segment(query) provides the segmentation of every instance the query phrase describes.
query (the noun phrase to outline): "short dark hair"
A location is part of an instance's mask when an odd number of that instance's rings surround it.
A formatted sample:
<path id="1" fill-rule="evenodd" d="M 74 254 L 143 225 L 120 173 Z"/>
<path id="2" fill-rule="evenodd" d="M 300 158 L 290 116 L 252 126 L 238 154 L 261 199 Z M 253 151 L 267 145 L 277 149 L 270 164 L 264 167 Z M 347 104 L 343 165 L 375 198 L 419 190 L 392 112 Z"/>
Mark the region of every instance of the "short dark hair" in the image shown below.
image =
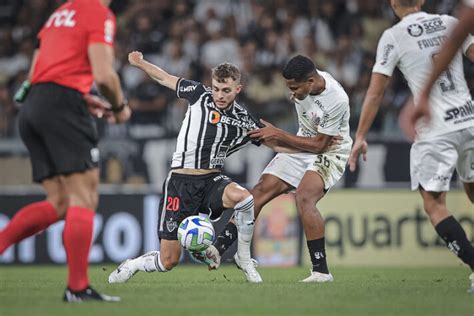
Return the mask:
<path id="1" fill-rule="evenodd" d="M 306 81 L 310 77 L 316 74 L 316 68 L 312 60 L 305 56 L 301 55 L 297 55 L 289 60 L 285 66 L 282 72 L 283 77 L 288 80 L 293 79 L 298 82 Z"/>
<path id="2" fill-rule="evenodd" d="M 241 77 L 241 73 L 238 67 L 233 64 L 226 62 L 219 64 L 215 67 L 212 70 L 212 78 L 221 83 L 225 83 L 227 78 L 231 78 L 235 81 L 240 82 Z"/>

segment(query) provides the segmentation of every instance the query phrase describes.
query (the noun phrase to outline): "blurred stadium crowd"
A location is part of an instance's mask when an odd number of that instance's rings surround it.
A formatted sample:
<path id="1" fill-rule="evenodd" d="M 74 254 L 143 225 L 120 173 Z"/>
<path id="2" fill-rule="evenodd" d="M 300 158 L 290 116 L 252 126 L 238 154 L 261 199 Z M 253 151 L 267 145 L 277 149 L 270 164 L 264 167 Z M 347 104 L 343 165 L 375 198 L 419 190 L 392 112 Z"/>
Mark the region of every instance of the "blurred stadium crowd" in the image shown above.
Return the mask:
<path id="1" fill-rule="evenodd" d="M 285 84 L 280 74 L 281 66 L 297 52 L 311 57 L 319 68 L 327 71 L 340 81 L 351 97 L 351 129 L 355 132 L 363 99 L 369 82 L 378 40 L 383 31 L 397 21 L 390 9 L 388 1 L 369 0 L 182 0 L 113 0 L 111 8 L 117 14 L 116 67 L 121 76 L 122 84 L 134 112 L 132 120 L 127 125 L 110 127 L 100 122 L 100 130 L 105 138 L 149 139 L 176 136 L 187 104 L 177 99 L 170 91 L 154 83 L 140 71 L 128 65 L 127 54 L 133 50 L 141 50 L 147 59 L 173 74 L 210 84 L 209 68 L 220 62 L 229 61 L 240 66 L 244 74 L 244 90 L 240 99 L 254 114 L 290 131 L 296 130 L 296 122 Z M 0 140 L 18 138 L 16 116 L 20 105 L 14 103 L 12 96 L 26 76 L 35 44 L 35 36 L 51 12 L 64 1 L 58 0 L 0 0 Z M 396 73 L 386 94 L 382 107 L 371 132 L 371 139 L 379 141 L 405 140 L 398 123 L 400 113 L 410 93 L 401 75 Z M 429 12 L 453 13 L 457 0 L 427 0 L 424 9 Z M 466 63 L 467 80 L 474 89 L 474 66 Z"/>

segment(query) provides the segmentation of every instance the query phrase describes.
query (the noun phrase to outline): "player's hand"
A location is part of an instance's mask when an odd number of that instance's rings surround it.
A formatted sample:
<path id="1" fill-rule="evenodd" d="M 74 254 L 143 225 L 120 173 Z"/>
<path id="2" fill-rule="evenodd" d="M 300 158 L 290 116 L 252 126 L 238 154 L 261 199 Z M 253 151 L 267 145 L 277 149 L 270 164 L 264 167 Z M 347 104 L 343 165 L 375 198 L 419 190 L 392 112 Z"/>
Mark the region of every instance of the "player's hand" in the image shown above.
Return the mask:
<path id="1" fill-rule="evenodd" d="M 357 164 L 358 159 L 360 154 L 362 154 L 363 161 L 367 161 L 367 157 L 368 145 L 365 139 L 356 138 L 356 140 L 353 145 L 350 155 L 349 160 L 349 166 L 351 171 L 353 172 L 356 170 Z"/>
<path id="2" fill-rule="evenodd" d="M 141 63 L 143 60 L 143 55 L 141 52 L 137 51 L 134 51 L 130 53 L 129 52 L 128 59 L 129 62 L 132 66 L 139 67 Z"/>
<path id="3" fill-rule="evenodd" d="M 342 142 L 344 138 L 340 135 L 335 136 L 331 137 L 330 141 L 327 147 L 326 151 L 329 151 L 334 149 Z"/>
<path id="4" fill-rule="evenodd" d="M 89 94 L 87 94 L 83 97 L 87 105 L 88 109 L 88 110 L 92 115 L 98 118 L 108 118 L 112 116 L 111 105 L 109 102 L 97 96 Z"/>
<path id="5" fill-rule="evenodd" d="M 130 119 L 132 111 L 131 110 L 129 106 L 128 105 L 124 107 L 122 111 L 118 112 L 113 114 L 113 121 L 109 119 L 109 123 L 122 123 L 127 121 Z"/>
<path id="6" fill-rule="evenodd" d="M 249 132 L 248 133 L 249 137 L 253 139 L 255 139 L 262 142 L 274 140 L 278 140 L 280 135 L 282 131 L 274 126 L 270 123 L 265 121 L 266 120 L 261 119 L 260 121 L 265 127 L 253 130 Z"/>

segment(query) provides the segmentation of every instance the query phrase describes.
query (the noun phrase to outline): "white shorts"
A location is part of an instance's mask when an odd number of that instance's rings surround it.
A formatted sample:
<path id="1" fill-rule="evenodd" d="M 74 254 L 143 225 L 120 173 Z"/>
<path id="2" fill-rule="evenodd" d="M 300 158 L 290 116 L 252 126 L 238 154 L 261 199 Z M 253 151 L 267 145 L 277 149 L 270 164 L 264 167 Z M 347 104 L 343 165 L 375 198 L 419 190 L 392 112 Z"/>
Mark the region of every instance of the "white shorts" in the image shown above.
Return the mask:
<path id="1" fill-rule="evenodd" d="M 262 174 L 271 174 L 279 178 L 294 187 L 297 188 L 303 177 L 306 171 L 315 171 L 320 175 L 324 182 L 326 191 L 336 184 L 343 175 L 349 155 L 349 151 L 347 154 L 333 153 L 314 154 L 304 153 L 286 154 L 288 153 L 278 153 L 269 163 Z"/>
<path id="2" fill-rule="evenodd" d="M 449 133 L 427 140 L 417 141 L 412 145 L 410 153 L 411 186 L 412 190 L 416 190 L 421 186 L 425 191 L 440 192 L 449 191 L 450 181 L 455 167 L 462 182 L 474 182 L 474 127 L 469 128 Z"/>

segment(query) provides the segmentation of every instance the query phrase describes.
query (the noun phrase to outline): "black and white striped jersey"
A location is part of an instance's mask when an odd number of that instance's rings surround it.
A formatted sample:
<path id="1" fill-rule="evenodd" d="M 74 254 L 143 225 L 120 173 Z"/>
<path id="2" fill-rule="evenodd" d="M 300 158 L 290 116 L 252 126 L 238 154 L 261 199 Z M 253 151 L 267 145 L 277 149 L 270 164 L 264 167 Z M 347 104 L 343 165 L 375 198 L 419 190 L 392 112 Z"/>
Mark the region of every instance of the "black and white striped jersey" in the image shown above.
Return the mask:
<path id="1" fill-rule="evenodd" d="M 263 125 L 250 115 L 246 109 L 235 101 L 231 107 L 225 110 L 221 110 L 214 104 L 211 89 L 198 82 L 181 78 L 177 83 L 176 92 L 178 98 L 185 98 L 190 102 L 177 139 L 176 149 L 173 155 L 171 169 L 181 168 L 202 169 L 222 169 L 226 157 L 248 144 L 251 140 L 246 133 Z"/>

